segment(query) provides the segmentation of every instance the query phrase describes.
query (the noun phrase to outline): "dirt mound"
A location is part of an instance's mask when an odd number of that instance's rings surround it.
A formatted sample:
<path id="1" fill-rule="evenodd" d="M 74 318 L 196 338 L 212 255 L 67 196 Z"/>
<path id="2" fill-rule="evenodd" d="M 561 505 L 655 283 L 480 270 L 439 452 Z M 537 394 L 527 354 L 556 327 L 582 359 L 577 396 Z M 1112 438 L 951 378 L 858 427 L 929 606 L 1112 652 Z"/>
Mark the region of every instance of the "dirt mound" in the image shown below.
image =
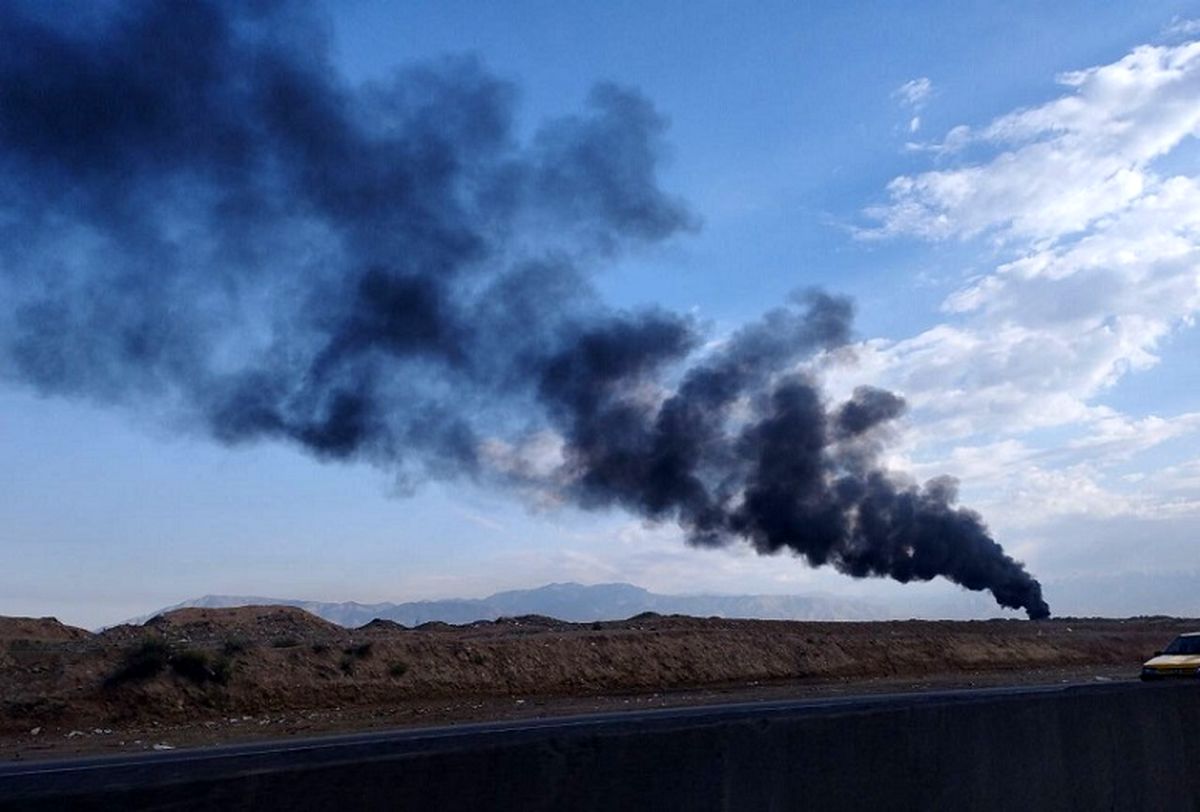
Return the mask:
<path id="1" fill-rule="evenodd" d="M 143 633 L 152 632 L 174 639 L 183 639 L 200 642 L 210 642 L 235 637 L 263 643 L 287 639 L 298 640 L 332 635 L 342 632 L 341 628 L 299 608 L 287 606 L 248 606 L 229 608 L 184 608 L 159 615 L 146 622 L 142 628 Z"/>
<path id="2" fill-rule="evenodd" d="M 376 618 L 357 628 L 356 631 L 370 633 L 389 633 L 402 631 L 406 631 L 408 627 L 394 621 L 380 618 Z"/>
<path id="3" fill-rule="evenodd" d="M 414 630 L 425 632 L 454 631 L 457 627 L 442 621 L 427 621 L 416 626 Z"/>
<path id="4" fill-rule="evenodd" d="M 563 621 L 547 616 L 535 614 L 516 616 L 502 616 L 494 621 L 495 626 L 507 627 L 511 630 L 521 629 L 532 632 L 550 630 L 566 630 L 580 625 Z"/>
<path id="5" fill-rule="evenodd" d="M 93 637 L 91 633 L 83 629 L 66 625 L 52 617 L 39 618 L 17 617 L 0 617 L 0 641 L 72 641 L 83 640 Z"/>

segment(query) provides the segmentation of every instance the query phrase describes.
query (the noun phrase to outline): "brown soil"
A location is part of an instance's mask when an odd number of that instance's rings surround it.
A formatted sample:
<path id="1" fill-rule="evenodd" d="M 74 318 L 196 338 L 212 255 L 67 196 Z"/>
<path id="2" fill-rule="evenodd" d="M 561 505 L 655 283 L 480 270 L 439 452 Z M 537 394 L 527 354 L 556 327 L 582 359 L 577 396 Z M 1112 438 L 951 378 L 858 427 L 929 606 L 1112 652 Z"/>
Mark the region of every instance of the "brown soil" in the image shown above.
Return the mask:
<path id="1" fill-rule="evenodd" d="M 185 609 L 152 619 L 142 627 L 120 626 L 95 635 L 45 619 L 0 618 L 0 759 L 200 744 L 239 739 L 660 705 L 941 686 L 1118 679 L 1136 675 L 1138 663 L 1179 633 L 1200 628 L 1200 622 L 1165 618 L 950 622 L 938 621 L 828 623 L 735 620 L 643 615 L 623 621 L 576 625 L 538 616 L 462 625 L 430 624 L 411 630 L 384 620 L 350 631 L 291 607 L 251 607 L 235 609 Z"/>
<path id="2" fill-rule="evenodd" d="M 86 630 L 66 625 L 54 618 L 0 617 L 0 641 L 61 641 L 86 639 L 92 635 Z"/>

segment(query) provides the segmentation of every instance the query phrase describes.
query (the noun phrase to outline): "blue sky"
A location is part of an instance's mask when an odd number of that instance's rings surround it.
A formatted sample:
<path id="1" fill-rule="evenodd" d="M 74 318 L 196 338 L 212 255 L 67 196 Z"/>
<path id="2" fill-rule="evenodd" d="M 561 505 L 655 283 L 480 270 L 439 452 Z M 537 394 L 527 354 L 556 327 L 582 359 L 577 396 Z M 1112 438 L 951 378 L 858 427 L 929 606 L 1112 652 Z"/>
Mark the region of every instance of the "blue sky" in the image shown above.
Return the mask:
<path id="1" fill-rule="evenodd" d="M 1192 323 L 1200 304 L 1200 180 L 1195 163 L 1200 104 L 1199 15 L 1194 3 L 756 3 L 752 10 L 729 3 L 402 3 L 365 0 L 328 6 L 337 65 L 351 83 L 379 80 L 395 68 L 447 54 L 472 53 L 518 89 L 520 127 L 576 110 L 598 79 L 636 87 L 670 120 L 662 186 L 686 200 L 702 228 L 622 258 L 597 279 L 603 296 L 618 307 L 654 303 L 703 318 L 717 338 L 780 302 L 792 289 L 816 285 L 854 297 L 858 307 L 856 360 L 825 372 L 833 394 L 867 382 L 902 392 L 912 405 L 886 452 L 889 465 L 924 478 L 947 472 L 961 479 L 964 501 L 982 512 L 1000 541 L 1044 580 L 1100 574 L 1193 571 L 1200 506 L 1200 337 Z M 13 565 L 0 574 L 0 614 L 47 615 L 94 627 L 206 592 L 363 601 L 475 595 L 554 580 L 626 580 L 665 592 L 833 592 L 889 600 L 899 587 L 806 568 L 798 559 L 757 557 L 745 549 L 695 550 L 670 526 L 648 526 L 628 515 L 531 506 L 512 493 L 461 484 L 425 484 L 413 494 L 397 495 L 387 472 L 366 465 L 322 463 L 298 451 L 265 443 L 230 449 L 172 425 L 80 401 L 39 397 L 18 383 L 0 380 L 0 541 Z"/>

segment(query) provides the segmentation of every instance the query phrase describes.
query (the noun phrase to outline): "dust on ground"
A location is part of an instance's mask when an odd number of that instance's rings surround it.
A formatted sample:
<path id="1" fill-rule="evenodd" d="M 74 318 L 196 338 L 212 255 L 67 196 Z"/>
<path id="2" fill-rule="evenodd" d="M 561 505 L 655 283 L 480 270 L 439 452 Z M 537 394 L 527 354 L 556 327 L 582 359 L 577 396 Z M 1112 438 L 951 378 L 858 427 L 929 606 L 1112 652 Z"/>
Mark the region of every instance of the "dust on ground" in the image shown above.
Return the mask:
<path id="1" fill-rule="evenodd" d="M 642 614 L 627 620 L 576 624 L 533 615 L 455 626 L 434 622 L 412 629 L 378 619 L 356 630 L 339 627 L 296 608 L 275 606 L 228 609 L 184 609 L 154 618 L 142 626 L 119 626 L 94 634 L 47 619 L 0 618 L 0 760 L 175 748 L 244 740 L 694 704 L 991 685 L 1107 681 L 1134 677 L 1142 661 L 1180 632 L 1200 630 L 1200 622 L 1170 618 L 949 621 L 824 622 L 739 620 Z"/>

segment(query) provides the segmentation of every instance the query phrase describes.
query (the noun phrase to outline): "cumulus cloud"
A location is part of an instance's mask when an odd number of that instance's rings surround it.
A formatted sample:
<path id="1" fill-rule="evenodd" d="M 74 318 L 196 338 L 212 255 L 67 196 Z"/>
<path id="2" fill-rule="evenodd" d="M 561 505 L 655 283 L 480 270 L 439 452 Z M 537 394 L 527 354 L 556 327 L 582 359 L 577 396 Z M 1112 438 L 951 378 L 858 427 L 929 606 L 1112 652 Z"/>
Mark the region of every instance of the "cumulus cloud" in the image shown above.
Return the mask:
<path id="1" fill-rule="evenodd" d="M 1200 491 L 1193 466 L 1168 466 L 1144 475 L 1120 467 L 1150 450 L 1198 438 L 1200 414 L 1161 415 L 1148 403 L 1141 414 L 1126 414 L 1099 402 L 1120 381 L 1159 364 L 1162 342 L 1193 325 L 1200 306 L 1200 174 L 1172 156 L 1200 130 L 1200 42 L 1137 47 L 1116 62 L 1060 74 L 1061 96 L 1043 104 L 1006 113 L 985 124 L 953 127 L 939 143 L 912 148 L 934 154 L 944 166 L 894 178 L 886 187 L 886 200 L 864 211 L 871 225 L 858 231 L 863 239 L 900 238 L 977 244 L 996 261 L 942 301 L 943 320 L 916 336 L 896 341 L 874 341 L 859 347 L 859 361 L 876 379 L 902 392 L 913 411 L 903 450 L 919 475 L 934 457 L 978 496 L 997 525 L 1021 531 L 1073 516 L 1154 521 L 1166 516 L 1200 516 Z M 896 94 L 900 100 L 926 97 L 908 82 Z M 1175 20 L 1175 34 L 1191 33 L 1196 21 Z"/>
<path id="2" fill-rule="evenodd" d="M 1200 41 L 1172 47 L 1143 45 L 1113 64 L 1060 74 L 1058 82 L 1072 91 L 1048 103 L 1001 116 L 980 129 L 954 128 L 942 146 L 945 151 L 958 151 L 971 144 L 999 150 L 990 160 L 895 178 L 888 186 L 888 201 L 866 212 L 879 225 L 863 231 L 864 236 L 914 235 L 926 238 L 966 238 L 990 231 L 1001 239 L 1052 239 L 1084 229 L 1100 218 L 1125 209 L 1157 182 L 1149 164 L 1198 131 L 1200 124 Z"/>
<path id="3" fill-rule="evenodd" d="M 1192 18 L 1184 18 L 1177 16 L 1163 29 L 1163 35 L 1167 37 L 1192 37 L 1200 33 L 1200 19 Z"/>

